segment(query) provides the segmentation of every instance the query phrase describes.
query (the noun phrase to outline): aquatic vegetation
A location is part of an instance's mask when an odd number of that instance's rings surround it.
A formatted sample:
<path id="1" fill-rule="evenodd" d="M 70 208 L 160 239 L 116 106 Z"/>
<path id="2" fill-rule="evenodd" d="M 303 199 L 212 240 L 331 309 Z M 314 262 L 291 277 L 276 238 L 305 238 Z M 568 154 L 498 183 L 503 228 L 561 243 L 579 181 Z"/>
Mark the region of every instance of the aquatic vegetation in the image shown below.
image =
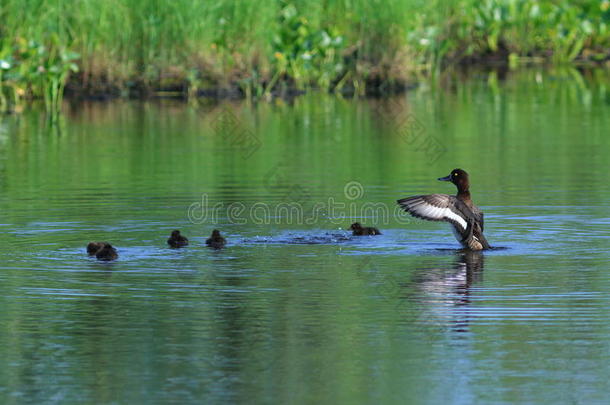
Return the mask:
<path id="1" fill-rule="evenodd" d="M 66 85 L 70 90 L 87 94 L 144 95 L 160 92 L 192 98 L 203 91 L 227 89 L 252 97 L 293 89 L 300 90 L 312 87 L 333 91 L 352 90 L 360 94 L 371 88 L 387 91 L 419 74 L 438 71 L 452 64 L 497 60 L 514 65 L 536 61 L 566 62 L 577 61 L 603 62 L 610 60 L 610 0 L 458 0 L 454 1 L 388 0 L 380 4 L 366 0 L 313 2 L 293 0 L 195 2 L 188 0 L 165 2 L 126 0 L 78 0 L 70 3 L 47 0 L 30 1 L 25 8 L 23 0 L 4 0 L 0 8 L 0 108 L 7 110 L 33 97 L 43 98 L 50 111 L 56 109 Z"/>
<path id="2" fill-rule="evenodd" d="M 308 19 L 302 15 L 292 3 L 282 1 L 283 7 L 280 12 L 279 21 L 279 28 L 273 39 L 273 51 L 276 67 L 276 72 L 269 87 L 271 87 L 282 74 L 294 82 L 298 88 L 306 84 L 313 84 L 325 89 L 330 88 L 331 82 L 345 73 L 342 57 L 345 45 L 344 40 L 337 28 L 331 27 L 325 28 L 312 26 Z"/>
<path id="3" fill-rule="evenodd" d="M 43 98 L 48 112 L 57 112 L 64 93 L 64 89 L 69 73 L 78 71 L 78 67 L 75 62 L 79 55 L 60 46 L 56 37 L 49 47 L 40 43 L 22 38 L 17 38 L 13 43 L 5 44 L 0 52 L 0 111 L 6 111 L 12 109 L 20 109 L 25 100 L 35 98 Z"/>
<path id="4" fill-rule="evenodd" d="M 566 1 L 500 0 L 464 0 L 453 2 L 444 2 L 437 0 L 431 3 L 435 12 L 422 15 L 416 27 L 408 33 L 411 43 L 418 50 L 419 63 L 430 63 L 438 68 L 444 63 L 472 58 L 484 59 L 491 57 L 513 61 L 524 59 L 538 58 L 558 62 L 565 62 L 577 59 L 606 60 L 610 57 L 608 50 L 610 43 L 610 1 L 583 1 L 578 3 Z"/>

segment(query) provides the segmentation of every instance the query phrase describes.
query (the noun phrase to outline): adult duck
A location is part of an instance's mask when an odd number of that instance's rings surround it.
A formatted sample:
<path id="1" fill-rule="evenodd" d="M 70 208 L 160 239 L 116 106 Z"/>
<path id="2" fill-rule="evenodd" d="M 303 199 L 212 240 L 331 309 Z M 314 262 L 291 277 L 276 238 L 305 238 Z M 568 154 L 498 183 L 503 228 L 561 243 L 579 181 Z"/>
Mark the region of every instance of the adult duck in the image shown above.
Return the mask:
<path id="1" fill-rule="evenodd" d="M 455 196 L 443 194 L 420 195 L 401 199 L 397 201 L 402 208 L 414 217 L 432 221 L 445 221 L 451 224 L 454 235 L 460 244 L 465 248 L 477 251 L 491 248 L 483 234 L 484 226 L 484 217 L 482 211 L 471 201 L 469 177 L 467 172 L 461 169 L 454 169 L 449 175 L 438 179 L 440 181 L 449 181 L 457 187 L 457 192 Z"/>

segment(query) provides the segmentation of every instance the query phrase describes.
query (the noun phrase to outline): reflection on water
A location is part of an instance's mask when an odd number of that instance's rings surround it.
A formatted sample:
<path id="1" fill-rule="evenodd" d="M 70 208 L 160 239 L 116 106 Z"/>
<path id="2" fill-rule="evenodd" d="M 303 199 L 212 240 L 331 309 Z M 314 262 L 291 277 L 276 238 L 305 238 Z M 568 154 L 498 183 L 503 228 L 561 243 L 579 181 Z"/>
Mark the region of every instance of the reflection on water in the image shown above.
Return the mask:
<path id="1" fill-rule="evenodd" d="M 449 268 L 433 268 L 427 267 L 420 269 L 414 274 L 413 283 L 409 288 L 415 287 L 419 293 L 418 298 L 426 312 L 421 316 L 429 322 L 441 325 L 448 325 L 451 330 L 457 332 L 467 332 L 469 323 L 468 310 L 471 303 L 471 286 L 482 281 L 484 266 L 484 253 L 472 251 L 459 251 L 455 256 L 454 261 Z"/>
<path id="2" fill-rule="evenodd" d="M 605 403 L 609 388 L 610 279 L 607 270 L 610 185 L 607 180 L 610 118 L 607 71 L 576 75 L 534 71 L 463 78 L 444 88 L 422 86 L 395 100 L 351 100 L 314 94 L 286 102 L 192 106 L 171 102 L 86 103 L 67 111 L 59 130 L 51 130 L 38 110 L 0 118 L 0 325 L 0 403 L 271 403 L 401 403 L 408 397 L 423 403 Z M 480 253 L 461 253 L 447 225 L 392 216 L 397 197 L 450 191 L 434 180 L 457 166 L 471 174 L 473 200 L 485 211 L 487 237 L 496 249 Z M 297 202 L 308 208 L 331 201 L 338 214 L 320 211 L 312 222 L 294 220 L 286 210 L 271 210 L 267 222 L 226 211 L 233 206 L 246 211 Z M 118 248 L 119 260 L 104 264 L 87 257 L 85 246 L 90 240 L 105 240 Z M 380 228 L 382 235 L 356 238 L 346 230 L 353 221 Z M 165 241 L 172 229 L 180 229 L 191 243 L 185 249 L 170 249 Z M 229 243 L 217 252 L 204 246 L 212 230 L 219 228 Z M 200 210 L 204 194 L 215 211 Z"/>

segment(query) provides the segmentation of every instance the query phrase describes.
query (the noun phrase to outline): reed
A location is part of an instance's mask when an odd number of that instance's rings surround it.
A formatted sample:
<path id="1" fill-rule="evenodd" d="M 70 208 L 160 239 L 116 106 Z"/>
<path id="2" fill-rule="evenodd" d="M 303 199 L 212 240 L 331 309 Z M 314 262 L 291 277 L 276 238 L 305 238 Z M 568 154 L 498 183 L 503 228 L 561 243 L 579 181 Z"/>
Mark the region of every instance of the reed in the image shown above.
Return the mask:
<path id="1" fill-rule="evenodd" d="M 419 72 L 426 74 L 455 63 L 476 62 L 499 59 L 517 64 L 521 61 L 541 60 L 562 63 L 577 60 L 603 61 L 610 57 L 610 0 L 569 0 L 387 0 L 380 2 L 365 0 L 327 0 L 314 2 L 303 0 L 219 0 L 213 1 L 173 0 L 4 0 L 0 5 L 0 109 L 7 109 L 30 98 L 43 97 L 51 109 L 55 108 L 66 86 L 74 92 L 123 94 L 136 92 L 173 91 L 192 97 L 205 88 L 234 88 L 253 97 L 289 89 L 320 88 L 333 91 L 354 90 L 361 93 L 372 86 L 383 89 L 404 82 Z"/>

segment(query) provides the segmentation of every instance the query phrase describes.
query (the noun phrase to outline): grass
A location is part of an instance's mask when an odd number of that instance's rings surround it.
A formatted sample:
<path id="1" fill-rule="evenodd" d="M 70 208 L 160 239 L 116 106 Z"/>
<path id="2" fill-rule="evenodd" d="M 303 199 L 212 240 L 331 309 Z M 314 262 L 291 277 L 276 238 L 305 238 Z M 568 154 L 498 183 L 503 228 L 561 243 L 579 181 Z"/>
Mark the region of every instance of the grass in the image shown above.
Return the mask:
<path id="1" fill-rule="evenodd" d="M 179 92 L 191 96 L 209 88 L 232 88 L 251 96 L 260 96 L 274 92 L 315 87 L 333 91 L 352 90 L 362 94 L 370 87 L 387 89 L 405 82 L 419 73 L 428 74 L 455 63 L 501 60 L 512 64 L 534 60 L 562 63 L 578 60 L 608 61 L 610 45 L 610 0 L 569 0 L 321 0 L 314 2 L 303 0 L 228 0 L 206 1 L 181 0 L 4 0 L 0 5 L 0 110 L 32 98 L 45 98 L 51 109 L 61 97 L 65 85 L 69 90 L 94 94 L 140 94 L 155 91 Z"/>

